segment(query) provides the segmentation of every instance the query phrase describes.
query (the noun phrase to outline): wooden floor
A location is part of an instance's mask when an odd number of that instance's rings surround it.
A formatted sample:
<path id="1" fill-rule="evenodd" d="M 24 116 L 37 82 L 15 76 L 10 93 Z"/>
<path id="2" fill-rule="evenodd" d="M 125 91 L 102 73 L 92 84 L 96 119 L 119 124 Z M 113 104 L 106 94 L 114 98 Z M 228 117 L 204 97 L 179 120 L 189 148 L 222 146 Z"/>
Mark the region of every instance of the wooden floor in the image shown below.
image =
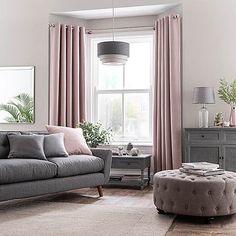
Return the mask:
<path id="1" fill-rule="evenodd" d="M 126 207 L 150 208 L 154 208 L 153 201 L 153 191 L 151 186 L 141 191 L 141 190 L 118 188 L 103 188 L 104 196 L 100 199 L 96 188 L 90 188 L 50 195 L 34 199 L 33 201 L 52 201 L 65 202 L 86 204 L 111 205 Z M 232 216 L 216 218 L 211 224 L 205 224 L 201 219 L 193 217 L 189 217 L 177 216 L 174 222 L 168 232 L 166 236 L 236 236 L 236 215 Z M 4 207 L 8 207 L 13 203 L 3 203 L 0 205 L 0 209 L 6 205 L 8 205 Z M 20 200 L 23 205 L 25 200 Z"/>
<path id="2" fill-rule="evenodd" d="M 168 232 L 166 236 L 236 236 L 236 217 L 234 216 L 220 217 L 214 219 L 211 224 L 207 224 L 201 219 L 195 217 L 177 216 L 174 222 Z"/>

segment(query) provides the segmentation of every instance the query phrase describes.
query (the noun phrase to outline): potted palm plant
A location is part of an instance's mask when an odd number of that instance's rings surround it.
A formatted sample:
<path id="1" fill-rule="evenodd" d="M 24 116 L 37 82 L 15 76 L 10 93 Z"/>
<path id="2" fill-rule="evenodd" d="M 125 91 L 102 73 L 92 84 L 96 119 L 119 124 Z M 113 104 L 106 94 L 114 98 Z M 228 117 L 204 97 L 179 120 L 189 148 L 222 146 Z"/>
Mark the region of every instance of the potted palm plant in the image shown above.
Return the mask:
<path id="1" fill-rule="evenodd" d="M 235 79 L 232 83 L 228 83 L 226 80 L 222 79 L 221 78 L 220 83 L 219 81 L 220 85 L 218 91 L 219 98 L 225 102 L 230 105 L 231 108 L 229 120 L 230 124 L 230 126 L 235 127 L 236 127 L 236 81 Z"/>
<path id="2" fill-rule="evenodd" d="M 10 123 L 33 123 L 34 119 L 34 102 L 33 97 L 28 94 L 24 93 L 22 93 L 14 97 L 10 101 L 5 104 L 0 104 L 0 111 L 4 111 L 8 113 L 10 115 L 4 119 Z"/>

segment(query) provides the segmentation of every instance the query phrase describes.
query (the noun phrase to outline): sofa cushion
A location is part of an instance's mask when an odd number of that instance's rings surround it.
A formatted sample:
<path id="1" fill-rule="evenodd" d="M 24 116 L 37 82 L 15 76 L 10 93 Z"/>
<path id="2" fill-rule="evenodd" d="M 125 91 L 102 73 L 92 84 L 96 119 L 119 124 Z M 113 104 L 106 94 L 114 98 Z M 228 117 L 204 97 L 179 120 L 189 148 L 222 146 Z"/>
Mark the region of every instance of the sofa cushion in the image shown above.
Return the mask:
<path id="1" fill-rule="evenodd" d="M 8 156 L 8 158 L 27 158 L 36 159 L 47 160 L 45 155 L 44 152 L 44 136 L 42 135 L 8 135 L 8 137 L 10 145 L 10 152 Z"/>
<path id="2" fill-rule="evenodd" d="M 64 137 L 65 147 L 67 151 L 70 155 L 78 155 L 83 154 L 88 155 L 92 155 L 92 153 L 89 148 L 83 135 L 83 132 L 81 128 L 72 128 L 68 127 L 56 126 L 47 125 L 46 127 L 49 133 L 51 134 L 60 133 L 64 133 Z"/>
<path id="3" fill-rule="evenodd" d="M 9 141 L 7 135 L 8 134 L 20 134 L 20 132 L 13 132 L 1 131 L 0 134 L 0 159 L 4 159 L 7 158 L 10 150 L 10 146 Z"/>
<path id="4" fill-rule="evenodd" d="M 31 159 L 1 159 L 0 162 L 0 184 L 6 184 L 19 182 L 26 181 L 39 180 L 52 178 L 56 176 L 57 172 L 57 166 L 54 164 L 48 161 Z"/>
<path id="5" fill-rule="evenodd" d="M 55 134 L 49 134 L 44 136 L 44 150 L 46 157 L 68 157 L 68 154 L 65 148 L 64 141 L 64 134 L 62 133 L 57 133 Z"/>
<path id="6" fill-rule="evenodd" d="M 101 158 L 93 156 L 87 155 L 71 155 L 71 156 L 63 158 L 64 157 L 60 157 L 48 158 L 48 160 L 57 165 L 58 169 L 58 177 L 62 177 L 80 175 L 86 174 L 99 172 L 99 171 L 103 170 L 104 166 L 104 162 Z"/>

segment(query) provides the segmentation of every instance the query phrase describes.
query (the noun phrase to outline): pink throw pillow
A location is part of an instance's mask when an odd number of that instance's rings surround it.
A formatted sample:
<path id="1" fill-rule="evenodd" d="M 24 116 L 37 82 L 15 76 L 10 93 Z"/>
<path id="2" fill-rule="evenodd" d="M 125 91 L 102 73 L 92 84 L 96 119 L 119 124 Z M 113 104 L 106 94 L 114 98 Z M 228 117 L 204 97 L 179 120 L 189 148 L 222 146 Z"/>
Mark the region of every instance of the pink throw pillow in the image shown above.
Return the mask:
<path id="1" fill-rule="evenodd" d="M 92 153 L 89 148 L 83 135 L 83 132 L 81 128 L 72 128 L 68 127 L 56 126 L 46 125 L 47 131 L 48 129 L 49 134 L 62 133 L 64 133 L 64 137 L 65 147 L 68 153 L 71 154 L 85 154 L 92 155 Z"/>

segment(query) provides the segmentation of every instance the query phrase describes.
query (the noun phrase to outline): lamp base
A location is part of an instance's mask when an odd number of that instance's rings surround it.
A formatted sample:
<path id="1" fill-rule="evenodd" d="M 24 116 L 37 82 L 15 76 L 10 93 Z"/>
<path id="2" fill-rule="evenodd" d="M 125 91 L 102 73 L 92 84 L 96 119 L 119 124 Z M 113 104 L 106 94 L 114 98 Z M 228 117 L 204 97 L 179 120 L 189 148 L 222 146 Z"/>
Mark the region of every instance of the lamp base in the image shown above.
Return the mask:
<path id="1" fill-rule="evenodd" d="M 205 106 L 204 104 L 203 106 L 199 111 L 199 128 L 208 128 L 208 111 L 206 107 Z"/>

